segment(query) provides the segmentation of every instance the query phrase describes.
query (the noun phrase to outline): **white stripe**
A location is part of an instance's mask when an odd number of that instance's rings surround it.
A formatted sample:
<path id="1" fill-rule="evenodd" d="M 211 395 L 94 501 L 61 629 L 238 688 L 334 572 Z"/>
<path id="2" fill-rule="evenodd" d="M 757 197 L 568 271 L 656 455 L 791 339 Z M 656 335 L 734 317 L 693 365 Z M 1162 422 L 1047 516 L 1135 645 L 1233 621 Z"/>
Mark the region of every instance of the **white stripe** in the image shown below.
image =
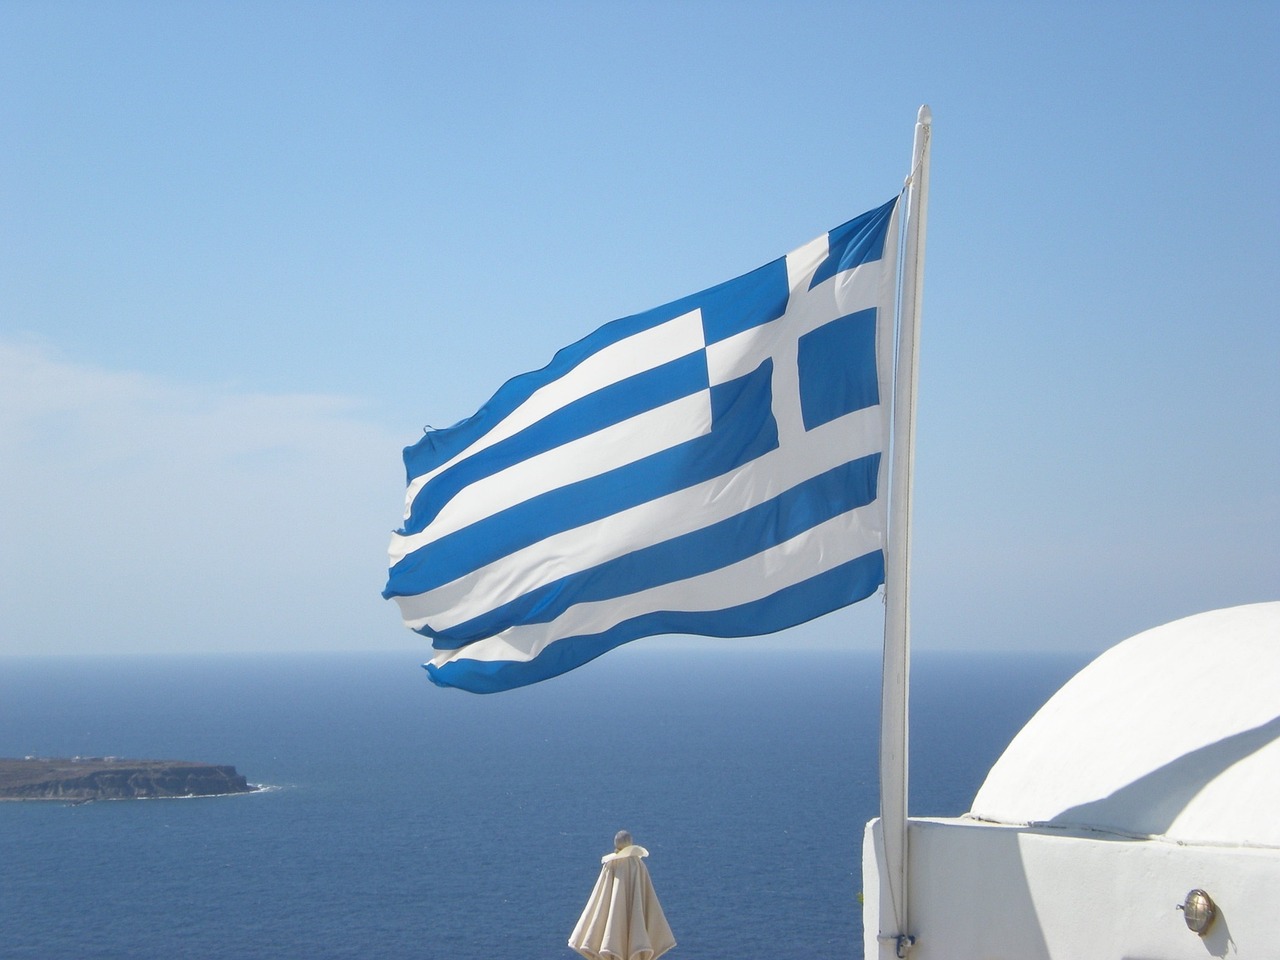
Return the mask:
<path id="1" fill-rule="evenodd" d="M 449 460 L 410 482 L 406 496 L 406 519 L 418 491 L 432 478 L 453 465 L 517 433 L 566 405 L 619 381 L 704 349 L 705 341 L 700 310 L 695 310 L 605 347 L 584 359 L 560 378 L 541 387 L 483 436 Z"/>
<path id="2" fill-rule="evenodd" d="M 688 580 L 661 585 L 626 597 L 576 605 L 552 623 L 515 626 L 491 638 L 478 641 L 456 651 L 440 651 L 431 661 L 436 667 L 457 660 L 526 662 L 535 659 L 549 644 L 566 637 L 596 635 L 628 619 L 655 611 L 704 612 L 725 609 L 758 600 L 882 547 L 882 536 L 879 530 L 879 504 L 873 504 L 832 519 L 780 545 L 728 566 Z"/>
<path id="3" fill-rule="evenodd" d="M 520 462 L 469 484 L 447 503 L 423 531 L 410 535 L 394 534 L 389 552 L 392 565 L 409 553 L 497 513 L 555 489 L 607 472 L 706 434 L 711 428 L 710 391 L 702 390 Z"/>
<path id="4" fill-rule="evenodd" d="M 396 598 L 407 626 L 446 630 L 520 596 L 544 583 L 591 568 L 611 559 L 719 522 L 776 496 L 810 478 L 850 461 L 884 449 L 883 409 L 877 405 L 829 422 L 808 433 L 813 447 L 803 459 L 780 447 L 728 474 L 542 540 L 425 594 Z"/>

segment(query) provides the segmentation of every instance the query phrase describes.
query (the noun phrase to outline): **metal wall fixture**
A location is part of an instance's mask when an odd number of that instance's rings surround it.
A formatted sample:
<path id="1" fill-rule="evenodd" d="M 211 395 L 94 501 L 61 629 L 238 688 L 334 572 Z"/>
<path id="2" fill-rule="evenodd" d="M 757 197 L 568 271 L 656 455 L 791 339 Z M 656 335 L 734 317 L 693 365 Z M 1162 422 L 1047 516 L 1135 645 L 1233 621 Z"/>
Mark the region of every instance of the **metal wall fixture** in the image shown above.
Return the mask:
<path id="1" fill-rule="evenodd" d="M 1205 936 L 1216 916 L 1217 910 L 1215 904 L 1207 893 L 1202 889 L 1197 888 L 1190 891 L 1186 897 L 1184 903 L 1178 905 L 1177 909 L 1182 911 L 1184 920 L 1188 928 L 1201 937 Z"/>

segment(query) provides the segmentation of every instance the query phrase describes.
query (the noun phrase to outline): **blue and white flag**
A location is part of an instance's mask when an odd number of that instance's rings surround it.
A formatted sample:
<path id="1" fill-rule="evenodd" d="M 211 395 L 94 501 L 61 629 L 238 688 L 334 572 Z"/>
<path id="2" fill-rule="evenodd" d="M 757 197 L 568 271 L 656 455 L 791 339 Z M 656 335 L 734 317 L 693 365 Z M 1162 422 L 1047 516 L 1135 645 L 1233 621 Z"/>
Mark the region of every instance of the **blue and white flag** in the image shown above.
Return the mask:
<path id="1" fill-rule="evenodd" d="M 396 598 L 407 626 L 431 639 L 436 655 L 426 666 L 433 682 L 481 693 L 509 689 L 559 675 L 637 637 L 675 633 L 737 638 L 776 632 L 867 597 L 883 583 L 884 499 L 896 279 L 896 199 L 737 279 L 648 312 L 613 321 L 556 355 L 546 368 L 511 379 L 474 417 L 430 433 L 403 453 L 409 482 L 404 527 L 393 535 L 386 598 Z"/>

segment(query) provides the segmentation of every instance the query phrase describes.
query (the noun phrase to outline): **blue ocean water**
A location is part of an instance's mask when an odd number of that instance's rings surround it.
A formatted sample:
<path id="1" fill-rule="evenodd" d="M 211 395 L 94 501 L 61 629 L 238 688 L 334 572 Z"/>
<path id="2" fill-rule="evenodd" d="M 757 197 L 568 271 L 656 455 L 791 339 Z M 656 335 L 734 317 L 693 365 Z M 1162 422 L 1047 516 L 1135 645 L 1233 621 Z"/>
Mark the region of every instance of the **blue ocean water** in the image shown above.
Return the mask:
<path id="1" fill-rule="evenodd" d="M 86 804 L 0 803 L 0 956 L 8 958 L 439 958 L 443 960 L 576 959 L 565 944 L 617 829 L 626 828 L 652 852 L 647 864 L 678 942 L 674 958 L 861 956 L 860 847 L 864 822 L 875 815 L 879 657 L 854 653 L 808 652 L 791 657 L 725 647 L 677 652 L 636 644 L 555 681 L 497 696 L 480 697 L 432 688 L 412 657 L 399 654 L 0 660 L 0 756 L 119 756 L 229 763 L 268 791 L 240 797 Z M 1023 722 L 1084 662 L 1082 657 L 919 656 L 913 660 L 912 815 L 953 815 L 966 810 L 987 769 Z"/>

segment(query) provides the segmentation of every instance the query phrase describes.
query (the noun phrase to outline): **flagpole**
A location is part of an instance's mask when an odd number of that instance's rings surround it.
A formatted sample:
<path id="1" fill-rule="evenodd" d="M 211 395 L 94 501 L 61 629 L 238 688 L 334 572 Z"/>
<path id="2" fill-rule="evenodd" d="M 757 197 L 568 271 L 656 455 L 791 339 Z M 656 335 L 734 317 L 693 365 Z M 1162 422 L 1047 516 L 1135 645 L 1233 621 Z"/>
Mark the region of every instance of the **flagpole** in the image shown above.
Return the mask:
<path id="1" fill-rule="evenodd" d="M 915 130 L 908 195 L 895 372 L 889 514 L 885 588 L 886 606 L 882 680 L 880 760 L 880 814 L 890 908 L 895 929 L 879 931 L 880 943 L 893 946 L 896 957 L 904 957 L 916 939 L 911 933 L 909 904 L 907 795 L 908 791 L 908 706 L 910 627 L 909 583 L 910 561 L 910 530 L 917 386 L 918 333 L 922 296 L 932 112 L 926 104 L 919 109 Z"/>

